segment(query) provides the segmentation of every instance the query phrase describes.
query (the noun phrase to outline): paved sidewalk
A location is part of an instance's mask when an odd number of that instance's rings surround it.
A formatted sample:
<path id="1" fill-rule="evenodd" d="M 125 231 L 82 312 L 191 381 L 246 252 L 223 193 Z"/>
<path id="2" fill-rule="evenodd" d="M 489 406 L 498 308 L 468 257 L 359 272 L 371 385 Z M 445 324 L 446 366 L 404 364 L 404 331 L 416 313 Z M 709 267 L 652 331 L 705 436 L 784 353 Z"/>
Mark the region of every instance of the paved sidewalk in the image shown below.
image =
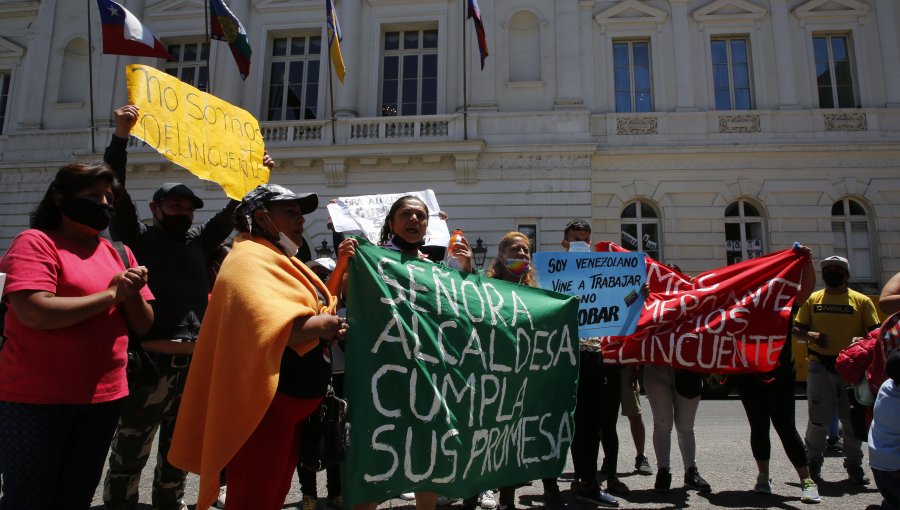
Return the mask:
<path id="1" fill-rule="evenodd" d="M 631 490 L 630 494 L 619 498 L 621 509 L 675 509 L 680 508 L 703 509 L 718 508 L 741 509 L 773 508 L 788 509 L 813 508 L 817 510 L 844 509 L 876 509 L 882 500 L 874 485 L 860 486 L 847 481 L 841 457 L 827 457 L 822 472 L 824 482 L 818 485 L 823 501 L 820 505 L 807 505 L 799 502 L 800 488 L 796 473 L 790 465 L 776 435 L 772 430 L 773 447 L 770 468 L 774 492 L 771 496 L 752 493 L 756 472 L 749 445 L 749 426 L 739 400 L 733 398 L 726 400 L 704 400 L 700 405 L 695 429 L 697 440 L 697 462 L 700 473 L 712 484 L 713 492 L 705 495 L 682 487 L 683 468 L 673 431 L 672 469 L 673 473 L 672 491 L 667 495 L 656 494 L 652 489 L 655 476 L 640 476 L 632 470 L 635 450 L 626 418 L 619 419 L 620 455 L 619 464 L 620 478 Z M 518 509 L 542 508 L 540 481 L 518 490 Z M 593 506 L 575 502 L 568 490 L 572 475 L 572 466 L 570 458 L 560 479 L 560 487 L 570 510 L 590 510 Z M 152 477 L 152 465 L 144 469 L 139 510 L 150 509 L 150 481 Z M 656 471 L 652 445 L 652 425 L 648 402 L 642 397 L 647 433 L 647 455 Z M 807 418 L 806 400 L 798 400 L 796 413 L 799 433 L 803 435 Z M 298 507 L 301 496 L 296 478 L 284 508 Z M 395 499 L 382 504 L 379 508 L 415 509 L 411 502 Z M 191 474 L 188 481 L 188 503 L 196 502 L 197 477 Z M 319 473 L 320 510 L 324 510 L 325 473 Z M 94 509 L 102 509 L 102 487 L 94 498 Z M 458 502 L 447 508 L 453 510 L 462 510 Z M 866 473 L 872 476 L 866 463 Z"/>

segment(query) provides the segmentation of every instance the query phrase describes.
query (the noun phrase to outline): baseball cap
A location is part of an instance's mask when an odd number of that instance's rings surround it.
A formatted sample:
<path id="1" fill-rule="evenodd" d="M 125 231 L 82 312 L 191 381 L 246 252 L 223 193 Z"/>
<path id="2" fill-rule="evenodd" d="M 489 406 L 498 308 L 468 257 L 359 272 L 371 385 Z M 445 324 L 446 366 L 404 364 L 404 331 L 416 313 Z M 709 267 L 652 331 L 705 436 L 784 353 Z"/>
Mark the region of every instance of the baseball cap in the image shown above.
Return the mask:
<path id="1" fill-rule="evenodd" d="M 824 259 L 820 262 L 820 266 L 822 270 L 828 267 L 837 266 L 842 268 L 849 273 L 850 272 L 849 263 L 847 259 L 839 256 L 834 255 Z"/>
<path id="2" fill-rule="evenodd" d="M 324 257 L 326 258 L 319 258 L 311 261 L 307 263 L 307 266 L 311 268 L 318 266 L 323 268 L 330 272 L 334 271 L 336 264 L 335 260 L 330 258 Z"/>
<path id="3" fill-rule="evenodd" d="M 315 193 L 297 194 L 282 186 L 275 184 L 263 184 L 258 186 L 246 194 L 243 198 L 240 207 L 241 214 L 248 216 L 257 210 L 262 208 L 268 203 L 279 201 L 298 201 L 301 209 L 301 213 L 305 215 L 315 211 L 318 206 L 318 197 Z"/>
<path id="4" fill-rule="evenodd" d="M 154 193 L 152 199 L 153 202 L 159 202 L 168 197 L 177 196 L 189 198 L 193 201 L 193 205 L 198 209 L 203 208 L 204 202 L 198 197 L 194 193 L 189 187 L 181 183 L 175 183 L 171 182 L 162 184 Z"/>

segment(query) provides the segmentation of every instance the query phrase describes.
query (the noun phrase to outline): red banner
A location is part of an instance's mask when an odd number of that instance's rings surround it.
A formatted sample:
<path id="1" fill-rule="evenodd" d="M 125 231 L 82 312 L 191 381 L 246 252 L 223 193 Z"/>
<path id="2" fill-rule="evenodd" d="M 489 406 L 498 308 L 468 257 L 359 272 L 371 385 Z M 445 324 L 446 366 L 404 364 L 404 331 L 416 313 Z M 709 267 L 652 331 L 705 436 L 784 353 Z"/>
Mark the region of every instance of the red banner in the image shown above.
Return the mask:
<path id="1" fill-rule="evenodd" d="M 786 338 L 791 307 L 799 287 L 802 270 L 808 256 L 796 250 L 785 250 L 704 273 L 692 278 L 647 256 L 647 280 L 651 293 L 645 304 L 634 335 L 601 338 L 604 358 L 609 362 L 620 364 L 648 364 L 667 365 L 696 372 L 719 373 L 745 373 L 770 371 L 778 365 L 777 359 Z M 628 251 L 612 242 L 597 243 L 597 251 Z"/>

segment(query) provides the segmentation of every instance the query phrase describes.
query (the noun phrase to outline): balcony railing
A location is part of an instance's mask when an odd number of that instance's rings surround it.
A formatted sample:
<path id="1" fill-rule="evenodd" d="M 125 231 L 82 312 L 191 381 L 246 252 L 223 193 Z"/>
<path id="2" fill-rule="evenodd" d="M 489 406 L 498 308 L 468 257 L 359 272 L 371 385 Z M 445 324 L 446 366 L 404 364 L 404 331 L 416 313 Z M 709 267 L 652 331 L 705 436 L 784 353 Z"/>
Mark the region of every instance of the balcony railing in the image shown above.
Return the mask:
<path id="1" fill-rule="evenodd" d="M 455 141 L 463 139 L 463 115 L 443 115 L 437 116 L 355 118 L 340 118 L 335 120 L 332 127 L 332 120 L 316 121 L 297 121 L 283 122 L 273 121 L 261 122 L 260 127 L 266 144 L 273 147 L 326 145 L 331 143 L 346 144 L 403 143 L 415 141 Z"/>

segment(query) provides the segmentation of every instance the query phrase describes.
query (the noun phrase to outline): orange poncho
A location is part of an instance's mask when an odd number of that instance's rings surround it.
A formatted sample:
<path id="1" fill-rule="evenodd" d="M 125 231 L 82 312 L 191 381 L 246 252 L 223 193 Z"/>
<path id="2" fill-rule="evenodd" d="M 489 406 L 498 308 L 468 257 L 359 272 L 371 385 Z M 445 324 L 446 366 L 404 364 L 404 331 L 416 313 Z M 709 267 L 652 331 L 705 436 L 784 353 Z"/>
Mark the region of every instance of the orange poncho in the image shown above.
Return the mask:
<path id="1" fill-rule="evenodd" d="M 261 421 L 276 393 L 282 355 L 295 319 L 334 310 L 336 300 L 321 281 L 296 257 L 289 258 L 268 241 L 243 235 L 236 239 L 234 247 L 221 267 L 201 329 L 178 414 L 173 441 L 168 456 L 170 462 L 179 468 L 201 475 L 197 510 L 207 510 L 217 497 L 220 472 L 239 450 Z M 315 346 L 314 342 L 292 347 L 301 355 Z M 319 306 L 316 289 L 327 301 L 326 307 Z"/>

